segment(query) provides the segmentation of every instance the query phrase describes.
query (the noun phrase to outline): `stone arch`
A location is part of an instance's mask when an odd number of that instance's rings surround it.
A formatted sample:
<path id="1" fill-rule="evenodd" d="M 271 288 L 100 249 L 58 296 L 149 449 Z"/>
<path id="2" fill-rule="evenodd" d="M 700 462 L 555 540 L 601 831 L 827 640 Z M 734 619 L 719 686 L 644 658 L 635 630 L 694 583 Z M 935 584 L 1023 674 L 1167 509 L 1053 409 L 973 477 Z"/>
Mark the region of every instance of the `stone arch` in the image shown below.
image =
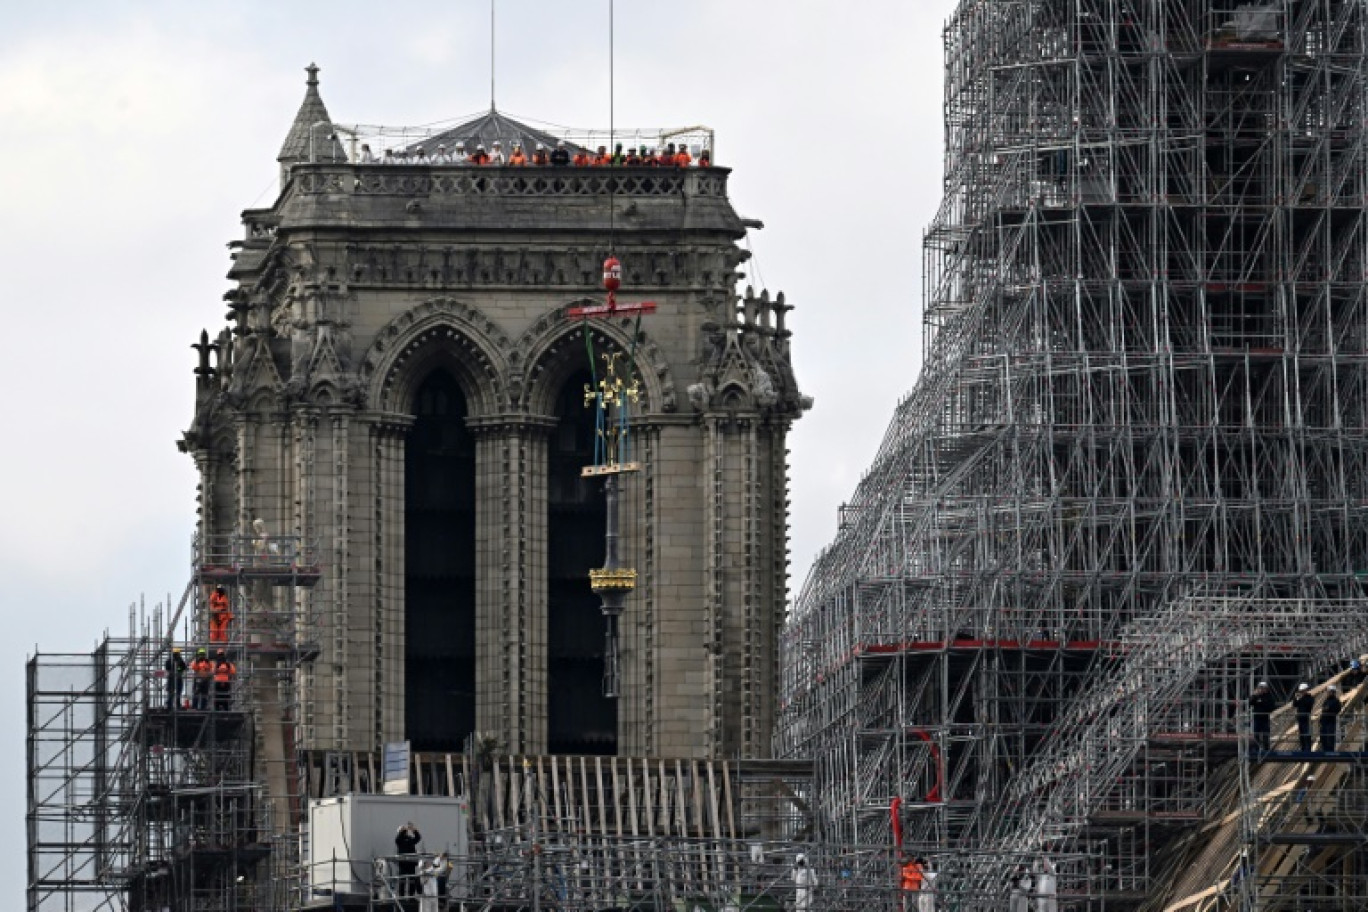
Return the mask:
<path id="1" fill-rule="evenodd" d="M 497 412 L 505 398 L 503 377 L 511 345 L 498 327 L 476 309 L 447 297 L 421 303 L 388 322 L 378 333 L 359 365 L 360 381 L 371 406 L 381 411 L 406 412 L 417 388 L 432 371 L 440 367 L 449 370 L 463 388 L 473 416 Z"/>
<path id="2" fill-rule="evenodd" d="M 587 321 L 571 320 L 565 316 L 566 305 L 542 315 L 519 339 L 510 362 L 510 397 L 532 414 L 549 415 L 553 413 L 560 388 L 569 377 L 587 365 L 584 331 L 591 332 L 594 352 L 620 351 L 625 354 L 632 350 L 632 330 L 636 321 L 595 319 Z M 658 346 L 642 328 L 635 347 L 637 368 L 644 394 L 643 413 L 676 411 L 677 401 L 674 380 L 668 364 Z M 599 302 L 583 299 L 570 304 L 591 304 Z"/>

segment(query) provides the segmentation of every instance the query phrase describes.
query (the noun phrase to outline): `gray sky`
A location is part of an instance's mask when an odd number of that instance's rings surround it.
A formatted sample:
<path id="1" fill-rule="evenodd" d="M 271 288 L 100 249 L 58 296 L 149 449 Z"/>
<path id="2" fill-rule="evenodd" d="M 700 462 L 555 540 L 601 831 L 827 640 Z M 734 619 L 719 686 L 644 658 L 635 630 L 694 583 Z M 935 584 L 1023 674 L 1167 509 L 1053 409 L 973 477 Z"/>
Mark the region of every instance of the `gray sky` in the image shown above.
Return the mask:
<path id="1" fill-rule="evenodd" d="M 12 622 L 0 652 L 0 672 L 9 683 L 0 702 L 0 725 L 13 734 L 0 758 L 12 810 L 0 821 L 1 883 L 23 884 L 23 661 L 33 651 L 88 651 L 104 629 L 126 630 L 129 603 L 179 598 L 188 580 L 195 479 L 190 460 L 174 448 L 193 411 L 192 341 L 223 324 L 227 241 L 238 237 L 241 209 L 269 205 L 276 191 L 276 154 L 304 92 L 304 65 L 316 60 L 328 109 L 339 123 L 424 124 L 484 110 L 489 102 L 488 2 L 380 2 L 190 4 L 177 1 L 3 5 L 0 9 L 0 114 L 6 161 L 0 171 L 0 297 L 7 322 L 0 344 L 5 442 L 0 483 L 9 521 L 0 524 L 0 605 Z M 939 201 L 941 166 L 941 31 L 951 0 L 622 0 L 616 4 L 616 121 L 620 128 L 706 124 L 717 130 L 718 162 L 735 168 L 730 186 L 737 211 L 767 224 L 751 237 L 756 256 L 748 281 L 788 294 L 798 382 L 817 402 L 792 433 L 793 590 L 835 528 L 835 512 L 873 456 L 898 397 L 911 387 L 921 359 L 921 236 Z M 498 108 L 510 114 L 576 127 L 606 127 L 608 120 L 607 1 L 498 0 Z"/>

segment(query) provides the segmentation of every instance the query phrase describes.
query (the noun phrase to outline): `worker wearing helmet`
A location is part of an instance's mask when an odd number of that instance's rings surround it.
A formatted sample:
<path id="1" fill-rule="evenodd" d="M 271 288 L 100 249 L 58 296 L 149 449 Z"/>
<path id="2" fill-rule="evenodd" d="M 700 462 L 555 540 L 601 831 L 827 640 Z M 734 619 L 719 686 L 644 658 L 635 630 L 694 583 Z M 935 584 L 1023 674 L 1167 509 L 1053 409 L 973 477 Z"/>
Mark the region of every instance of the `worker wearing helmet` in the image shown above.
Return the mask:
<path id="1" fill-rule="evenodd" d="M 537 143 L 531 159 L 531 164 L 538 166 L 546 166 L 550 164 L 550 159 L 543 143 Z"/>
<path id="2" fill-rule="evenodd" d="M 1294 707 L 1299 739 L 1299 747 L 1301 751 L 1309 753 L 1312 749 L 1311 717 L 1315 702 L 1315 696 L 1311 693 L 1309 685 L 1304 682 L 1299 684 L 1292 701 Z"/>
<path id="3" fill-rule="evenodd" d="M 507 163 L 500 140 L 496 140 L 492 143 L 492 147 L 489 157 L 489 163 L 492 165 L 504 165 Z"/>
<path id="4" fill-rule="evenodd" d="M 192 708 L 196 710 L 207 710 L 209 706 L 209 696 L 213 675 L 213 663 L 209 660 L 206 648 L 198 648 L 195 658 L 190 665 L 190 670 L 192 674 Z"/>
<path id="5" fill-rule="evenodd" d="M 528 160 L 520 143 L 514 142 L 507 164 L 511 166 L 524 166 L 528 164 Z"/>
<path id="6" fill-rule="evenodd" d="M 1248 701 L 1252 717 L 1252 729 L 1255 752 L 1267 752 L 1270 748 L 1271 736 L 1270 721 L 1272 712 L 1277 704 L 1266 681 L 1260 681 Z M 705 165 L 700 157 L 700 167 Z"/>
<path id="7" fill-rule="evenodd" d="M 550 157 L 550 164 L 554 166 L 568 166 L 571 162 L 571 156 L 563 140 L 557 143 L 556 149 L 551 152 Z"/>
<path id="8" fill-rule="evenodd" d="M 674 165 L 677 167 L 687 167 L 693 162 L 687 144 L 681 143 L 679 146 L 674 159 Z"/>
<path id="9" fill-rule="evenodd" d="M 479 144 L 469 158 L 470 163 L 474 165 L 481 166 L 490 164 L 491 159 L 483 144 Z"/>
<path id="10" fill-rule="evenodd" d="M 217 649 L 213 666 L 214 696 L 214 710 L 227 710 L 231 708 L 233 679 L 236 673 L 236 667 L 228 658 L 224 649 Z"/>
<path id="11" fill-rule="evenodd" d="M 174 710 L 180 705 L 185 677 L 188 666 L 181 654 L 180 647 L 172 648 L 164 666 L 166 672 L 167 710 Z"/>
<path id="12" fill-rule="evenodd" d="M 209 643 L 226 643 L 229 638 L 229 628 L 234 616 L 231 611 L 231 603 L 224 586 L 217 584 L 209 597 Z"/>

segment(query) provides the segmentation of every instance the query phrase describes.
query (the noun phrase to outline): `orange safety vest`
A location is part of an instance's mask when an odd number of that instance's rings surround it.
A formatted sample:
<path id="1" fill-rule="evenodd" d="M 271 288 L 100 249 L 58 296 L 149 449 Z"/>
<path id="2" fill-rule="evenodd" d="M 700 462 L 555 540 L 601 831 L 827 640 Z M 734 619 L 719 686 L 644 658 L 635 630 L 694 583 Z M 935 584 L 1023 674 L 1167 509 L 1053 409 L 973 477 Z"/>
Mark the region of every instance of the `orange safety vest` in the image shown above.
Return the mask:
<path id="1" fill-rule="evenodd" d="M 596 156 L 593 161 L 593 165 L 598 166 L 607 166 L 611 164 L 611 157 L 607 153 Z"/>
<path id="2" fill-rule="evenodd" d="M 910 861 L 901 866 L 901 887 L 904 891 L 917 892 L 921 890 L 924 878 L 922 866 L 914 861 Z"/>
<path id="3" fill-rule="evenodd" d="M 230 606 L 229 599 L 225 592 L 224 594 L 214 591 L 209 595 L 209 606 L 211 611 L 228 611 Z"/>
<path id="4" fill-rule="evenodd" d="M 573 165 L 580 167 L 588 166 L 592 163 L 589 156 L 586 152 L 577 152 L 572 160 Z"/>
<path id="5" fill-rule="evenodd" d="M 549 156 L 544 152 L 535 152 L 532 158 L 532 165 L 540 165 L 544 166 L 549 164 Z"/>
<path id="6" fill-rule="evenodd" d="M 468 160 L 473 164 L 478 165 L 487 165 L 490 160 L 489 154 L 482 152 L 476 152 L 470 156 Z"/>
<path id="7" fill-rule="evenodd" d="M 524 154 L 520 151 L 513 152 L 508 161 L 509 165 L 521 166 L 527 164 L 527 160 Z"/>
<path id="8" fill-rule="evenodd" d="M 219 660 L 214 667 L 214 679 L 217 684 L 226 684 L 231 682 L 236 670 L 232 662 L 225 660 Z"/>
<path id="9" fill-rule="evenodd" d="M 213 669 L 213 663 L 206 659 L 197 659 L 191 663 L 190 668 L 196 678 L 206 679 L 211 676 Z"/>
<path id="10" fill-rule="evenodd" d="M 683 151 L 676 154 L 674 164 L 679 167 L 688 167 L 692 161 L 691 155 L 687 151 Z"/>

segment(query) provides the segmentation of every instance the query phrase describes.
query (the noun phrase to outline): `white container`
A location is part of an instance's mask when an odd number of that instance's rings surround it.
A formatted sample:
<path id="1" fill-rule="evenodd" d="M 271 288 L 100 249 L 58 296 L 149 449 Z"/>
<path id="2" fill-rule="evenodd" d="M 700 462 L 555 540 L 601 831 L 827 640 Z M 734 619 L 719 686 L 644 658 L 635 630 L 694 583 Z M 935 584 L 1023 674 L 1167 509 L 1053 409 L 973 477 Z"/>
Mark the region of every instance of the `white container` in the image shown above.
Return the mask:
<path id="1" fill-rule="evenodd" d="M 375 858 L 396 855 L 395 834 L 404 823 L 412 821 L 422 836 L 418 851 L 425 856 L 433 856 L 445 850 L 456 864 L 452 874 L 453 882 L 463 876 L 464 868 L 459 862 L 468 852 L 468 812 L 465 799 L 433 796 L 354 794 L 345 796 L 309 801 L 308 878 L 311 894 L 316 897 L 338 894 L 368 895 L 371 889 Z"/>

